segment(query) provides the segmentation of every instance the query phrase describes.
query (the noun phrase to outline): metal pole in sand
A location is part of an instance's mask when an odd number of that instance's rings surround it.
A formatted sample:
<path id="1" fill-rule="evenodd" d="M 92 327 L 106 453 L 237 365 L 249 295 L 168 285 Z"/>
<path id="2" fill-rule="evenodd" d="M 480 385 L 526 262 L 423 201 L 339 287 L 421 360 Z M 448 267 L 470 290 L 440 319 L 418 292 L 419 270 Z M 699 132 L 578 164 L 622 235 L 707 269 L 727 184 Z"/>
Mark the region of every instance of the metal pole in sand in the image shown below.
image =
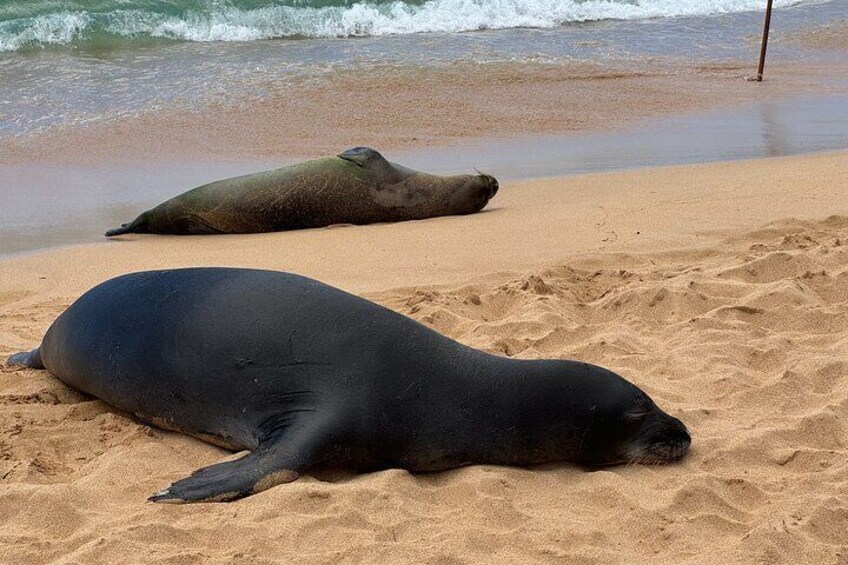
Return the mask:
<path id="1" fill-rule="evenodd" d="M 759 82 L 762 81 L 764 69 L 771 18 L 773 0 L 768 0 L 767 5 L 761 47 L 758 70 L 756 77 L 751 79 Z"/>

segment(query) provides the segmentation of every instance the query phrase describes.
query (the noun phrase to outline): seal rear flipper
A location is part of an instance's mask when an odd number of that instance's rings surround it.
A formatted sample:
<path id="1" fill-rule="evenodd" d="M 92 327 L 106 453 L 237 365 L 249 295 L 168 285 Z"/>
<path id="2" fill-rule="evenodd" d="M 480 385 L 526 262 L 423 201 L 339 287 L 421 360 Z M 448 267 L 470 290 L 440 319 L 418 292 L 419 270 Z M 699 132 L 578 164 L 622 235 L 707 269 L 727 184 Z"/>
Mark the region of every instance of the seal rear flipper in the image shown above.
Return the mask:
<path id="1" fill-rule="evenodd" d="M 300 442 L 284 433 L 279 439 L 263 442 L 253 451 L 242 458 L 201 468 L 188 477 L 175 482 L 164 490 L 147 499 L 153 502 L 176 503 L 203 502 L 228 502 L 255 494 L 280 484 L 292 482 L 298 478 L 301 473 L 317 462 L 314 458 L 317 451 L 315 447 L 320 443 L 302 432 Z"/>
<path id="2" fill-rule="evenodd" d="M 147 223 L 147 214 L 143 213 L 131 222 L 123 224 L 121 227 L 107 230 L 104 235 L 107 237 L 111 237 L 129 233 L 147 233 L 146 225 Z"/>
<path id="3" fill-rule="evenodd" d="M 12 366 L 21 366 L 34 369 L 46 369 L 41 359 L 40 352 L 40 348 L 37 348 L 29 352 L 22 352 L 11 355 L 7 360 L 7 365 Z"/>

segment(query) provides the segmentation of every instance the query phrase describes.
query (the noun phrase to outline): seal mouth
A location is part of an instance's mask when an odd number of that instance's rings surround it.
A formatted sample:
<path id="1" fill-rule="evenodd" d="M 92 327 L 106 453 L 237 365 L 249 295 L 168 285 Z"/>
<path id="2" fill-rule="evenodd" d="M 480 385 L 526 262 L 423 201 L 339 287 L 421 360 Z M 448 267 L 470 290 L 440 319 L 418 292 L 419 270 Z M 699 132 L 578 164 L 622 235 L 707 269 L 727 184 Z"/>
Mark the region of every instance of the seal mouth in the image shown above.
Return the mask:
<path id="1" fill-rule="evenodd" d="M 673 462 L 679 460 L 688 452 L 690 444 L 674 443 L 673 442 L 653 444 L 642 450 L 631 458 L 627 464 L 661 464 Z"/>

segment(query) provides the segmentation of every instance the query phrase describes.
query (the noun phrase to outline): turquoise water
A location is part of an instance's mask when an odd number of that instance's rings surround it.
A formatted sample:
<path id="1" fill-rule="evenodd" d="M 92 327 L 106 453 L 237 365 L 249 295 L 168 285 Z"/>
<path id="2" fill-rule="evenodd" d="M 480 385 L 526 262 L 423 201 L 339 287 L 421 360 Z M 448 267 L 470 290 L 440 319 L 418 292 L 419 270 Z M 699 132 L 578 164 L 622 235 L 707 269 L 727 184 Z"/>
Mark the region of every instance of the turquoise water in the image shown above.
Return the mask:
<path id="1" fill-rule="evenodd" d="M 269 92 L 288 92 L 297 97 L 297 84 L 342 69 L 368 69 L 376 65 L 413 68 L 446 66 L 459 62 L 547 62 L 558 65 L 583 62 L 656 71 L 667 63 L 685 69 L 715 61 L 750 62 L 754 71 L 763 17 L 762 9 L 704 15 L 574 22 L 545 28 L 492 29 L 470 33 L 435 32 L 347 38 L 272 39 L 252 41 L 180 41 L 144 35 L 96 35 L 121 13 L 143 11 L 149 20 L 209 21 L 230 10 L 251 12 L 259 24 L 270 26 L 275 17 L 259 18 L 260 11 L 286 8 L 280 3 L 257 0 L 233 3 L 192 0 L 32 0 L 0 0 L 0 35 L 8 39 L 15 34 L 48 37 L 54 43 L 35 40 L 16 50 L 0 51 L 0 138 L 31 134 L 59 126 L 78 125 L 168 107 L 204 108 L 210 103 L 239 105 L 267 96 Z M 780 41 L 781 34 L 848 18 L 848 0 L 807 0 L 775 11 L 771 61 L 804 58 L 803 49 Z M 590 1 L 556 0 L 558 4 L 596 11 L 594 16 L 647 14 L 663 5 L 665 11 L 737 9 L 753 4 L 747 0 L 698 0 Z M 40 18 L 81 12 L 99 15 L 66 44 L 48 33 L 51 28 L 33 23 Z M 445 10 L 455 10 L 456 17 L 470 17 L 466 2 L 492 11 L 514 9 L 549 0 L 448 0 L 434 0 Z M 288 0 L 291 9 L 318 9 L 316 1 L 361 6 L 349 0 Z M 428 1 L 403 6 L 427 6 Z"/>
<path id="2" fill-rule="evenodd" d="M 129 43 L 144 44 L 154 40 L 206 42 L 213 41 L 250 41 L 275 38 L 317 38 L 374 36 L 430 32 L 457 32 L 517 28 L 555 28 L 569 23 L 608 20 L 639 20 L 653 18 L 719 15 L 762 10 L 765 0 L 0 0 L 0 51 L 14 51 L 53 46 L 112 46 Z M 801 0 L 775 0 L 777 8 L 808 3 Z"/>

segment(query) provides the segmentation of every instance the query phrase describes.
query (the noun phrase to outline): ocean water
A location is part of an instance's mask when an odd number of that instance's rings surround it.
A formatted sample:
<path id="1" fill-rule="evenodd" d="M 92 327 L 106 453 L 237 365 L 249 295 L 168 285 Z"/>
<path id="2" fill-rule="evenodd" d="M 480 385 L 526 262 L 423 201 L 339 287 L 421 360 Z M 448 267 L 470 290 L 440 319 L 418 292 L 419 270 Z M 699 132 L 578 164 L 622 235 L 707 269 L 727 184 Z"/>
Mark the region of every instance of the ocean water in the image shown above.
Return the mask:
<path id="1" fill-rule="evenodd" d="M 0 51 L 12 51 L 51 45 L 110 45 L 159 39 L 202 42 L 217 41 L 249 41 L 278 38 L 311 38 L 356 37 L 433 32 L 451 33 L 482 30 L 517 28 L 555 28 L 569 23 L 608 20 L 627 20 L 687 16 L 705 16 L 762 10 L 763 0 L 363 0 L 1 0 L 0 5 Z M 802 0 L 775 0 L 777 8 L 801 4 Z"/>
<path id="2" fill-rule="evenodd" d="M 556 63 L 583 62 L 656 68 L 659 63 L 677 60 L 686 65 L 719 61 L 756 61 L 765 0 L 426 0 L 399 1 L 305 0 L 0 0 L 0 139 L 34 133 L 58 126 L 83 124 L 172 105 L 200 108 L 209 103 L 238 104 L 283 90 L 295 81 L 345 69 L 382 65 L 425 67 L 464 62 L 538 61 Z M 773 29 L 778 34 L 848 18 L 848 0 L 777 0 Z M 770 48 L 770 59 L 799 58 L 799 47 L 775 41 Z"/>

